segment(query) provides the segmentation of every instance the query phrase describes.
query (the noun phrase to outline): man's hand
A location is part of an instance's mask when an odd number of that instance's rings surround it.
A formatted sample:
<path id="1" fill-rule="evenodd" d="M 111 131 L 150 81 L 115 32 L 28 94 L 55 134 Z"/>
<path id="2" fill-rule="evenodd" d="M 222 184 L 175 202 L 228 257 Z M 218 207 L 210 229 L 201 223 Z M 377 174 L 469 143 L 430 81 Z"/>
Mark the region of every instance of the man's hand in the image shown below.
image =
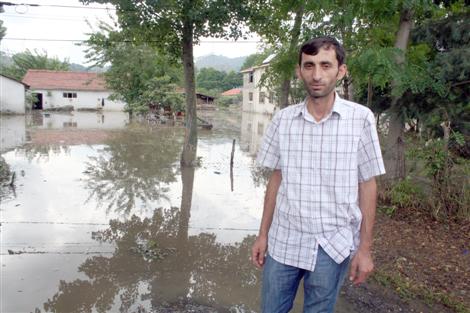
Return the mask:
<path id="1" fill-rule="evenodd" d="M 265 254 L 267 250 L 267 238 L 264 236 L 258 236 L 255 242 L 252 247 L 252 251 L 251 258 L 252 262 L 256 267 L 261 268 L 263 267 L 265 260 Z"/>
<path id="2" fill-rule="evenodd" d="M 372 272 L 374 268 L 372 257 L 370 251 L 366 251 L 358 250 L 354 256 L 351 263 L 350 269 L 349 280 L 355 285 L 362 283 L 364 283 L 367 278 Z"/>

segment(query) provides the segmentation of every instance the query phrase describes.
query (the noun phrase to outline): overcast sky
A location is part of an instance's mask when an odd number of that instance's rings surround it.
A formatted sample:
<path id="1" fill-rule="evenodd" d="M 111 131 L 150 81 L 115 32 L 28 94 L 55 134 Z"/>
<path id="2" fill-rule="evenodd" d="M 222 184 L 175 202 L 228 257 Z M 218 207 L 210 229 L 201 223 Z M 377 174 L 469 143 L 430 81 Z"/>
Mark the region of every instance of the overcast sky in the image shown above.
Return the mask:
<path id="1" fill-rule="evenodd" d="M 4 21 L 4 25 L 7 29 L 5 38 L 1 42 L 1 51 L 11 54 L 29 49 L 46 50 L 49 56 L 56 56 L 61 59 L 68 58 L 70 62 L 82 64 L 86 63 L 83 51 L 84 47 L 79 47 L 73 40 L 83 40 L 88 38 L 86 34 L 92 31 L 85 21 L 88 20 L 94 27 L 98 20 L 110 21 L 109 14 L 114 15 L 114 10 L 106 10 L 107 6 L 94 3 L 88 6 L 84 6 L 77 0 L 68 0 L 64 1 L 54 0 L 43 1 L 37 0 L 25 0 L 23 1 L 9 1 L 15 3 L 39 4 L 39 7 L 29 6 L 4 6 L 5 12 L 0 14 L 0 19 Z M 201 44 L 195 47 L 194 53 L 196 57 L 210 54 L 223 55 L 229 57 L 245 56 L 257 52 L 258 46 L 255 38 L 251 38 L 247 43 L 237 43 L 208 38 L 202 40 Z M 26 39 L 49 39 L 47 40 L 24 40 Z M 74 6 L 74 8 L 61 6 Z"/>

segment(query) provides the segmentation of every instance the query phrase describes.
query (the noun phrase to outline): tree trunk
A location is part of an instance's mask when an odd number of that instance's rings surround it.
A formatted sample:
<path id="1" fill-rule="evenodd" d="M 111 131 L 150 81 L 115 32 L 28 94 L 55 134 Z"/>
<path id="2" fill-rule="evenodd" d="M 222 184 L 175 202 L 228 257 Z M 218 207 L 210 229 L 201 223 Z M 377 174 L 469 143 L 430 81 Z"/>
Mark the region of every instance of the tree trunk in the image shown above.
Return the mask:
<path id="1" fill-rule="evenodd" d="M 186 103 L 185 132 L 185 136 L 184 145 L 181 157 L 181 162 L 182 166 L 193 166 L 196 158 L 197 146 L 197 120 L 196 105 L 195 82 L 195 78 L 193 54 L 193 26 L 191 21 L 184 21 L 183 27 L 182 46 L 182 57 L 184 72 Z"/>
<path id="2" fill-rule="evenodd" d="M 388 134 L 385 141 L 384 159 L 387 174 L 386 172 L 385 180 L 389 183 L 401 179 L 405 178 L 405 159 L 404 122 L 400 115 L 400 99 L 396 96 L 392 96 L 392 100 L 388 115 L 390 116 Z M 409 40 L 410 32 L 412 28 L 412 19 L 413 11 L 404 8 L 401 14 L 399 27 L 396 39 L 395 46 L 403 52 L 396 60 L 398 66 L 404 63 L 405 54 Z M 397 82 L 392 82 L 392 90 L 397 84 Z"/>
<path id="3" fill-rule="evenodd" d="M 292 35 L 289 47 L 289 55 L 293 55 L 297 48 L 300 35 L 305 5 L 303 1 L 302 1 L 296 11 L 294 23 L 292 31 Z M 293 72 L 290 72 L 285 78 L 281 84 L 281 88 L 279 100 L 279 104 L 281 109 L 287 107 L 289 104 L 289 98 L 291 83 L 291 79 L 293 75 Z"/>

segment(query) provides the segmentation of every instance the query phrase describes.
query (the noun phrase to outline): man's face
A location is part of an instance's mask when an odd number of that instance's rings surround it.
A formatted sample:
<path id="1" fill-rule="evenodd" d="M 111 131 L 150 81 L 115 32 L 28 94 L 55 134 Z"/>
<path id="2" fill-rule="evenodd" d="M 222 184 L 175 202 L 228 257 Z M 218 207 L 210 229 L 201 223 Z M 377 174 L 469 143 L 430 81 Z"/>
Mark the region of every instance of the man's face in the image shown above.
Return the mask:
<path id="1" fill-rule="evenodd" d="M 297 67 L 297 74 L 298 78 L 303 80 L 306 89 L 310 97 L 318 99 L 326 97 L 334 91 L 337 81 L 343 78 L 346 73 L 346 65 L 344 64 L 338 67 L 338 62 L 336 58 L 336 53 L 334 49 L 335 48 L 325 49 L 321 47 L 316 55 L 310 55 L 303 53 L 301 65 Z"/>

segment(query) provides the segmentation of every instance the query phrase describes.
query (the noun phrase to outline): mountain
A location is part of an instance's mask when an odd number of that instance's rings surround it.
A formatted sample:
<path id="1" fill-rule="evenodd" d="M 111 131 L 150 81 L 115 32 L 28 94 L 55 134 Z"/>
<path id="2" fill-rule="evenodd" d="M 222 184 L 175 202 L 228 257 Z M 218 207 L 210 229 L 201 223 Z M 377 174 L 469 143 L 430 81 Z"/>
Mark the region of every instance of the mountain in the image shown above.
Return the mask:
<path id="1" fill-rule="evenodd" d="M 227 72 L 232 70 L 238 72 L 241 68 L 241 67 L 247 56 L 245 56 L 234 58 L 229 58 L 224 56 L 218 55 L 207 55 L 196 58 L 195 63 L 196 68 L 200 69 L 203 68 L 214 68 L 214 69 Z"/>

